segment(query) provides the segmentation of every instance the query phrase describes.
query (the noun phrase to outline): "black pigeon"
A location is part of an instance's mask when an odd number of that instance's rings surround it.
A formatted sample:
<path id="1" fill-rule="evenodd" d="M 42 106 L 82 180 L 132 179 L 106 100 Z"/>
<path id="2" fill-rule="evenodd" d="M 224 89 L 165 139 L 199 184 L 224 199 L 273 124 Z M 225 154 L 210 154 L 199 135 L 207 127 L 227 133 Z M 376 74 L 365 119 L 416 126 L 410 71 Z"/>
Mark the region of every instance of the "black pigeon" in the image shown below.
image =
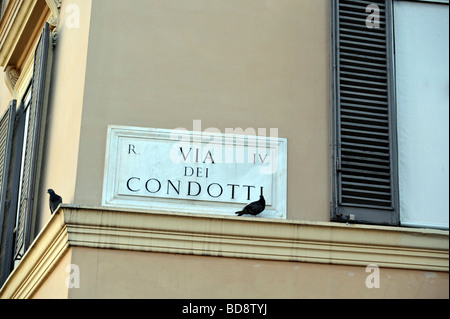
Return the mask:
<path id="1" fill-rule="evenodd" d="M 239 216 L 246 214 L 254 215 L 255 216 L 261 213 L 265 208 L 265 200 L 263 196 L 264 195 L 260 195 L 260 199 L 257 201 L 251 203 L 244 207 L 242 211 L 239 211 L 234 214 L 237 214 Z"/>
<path id="2" fill-rule="evenodd" d="M 62 202 L 62 197 L 56 194 L 53 190 L 54 189 L 48 189 L 47 193 L 48 192 L 50 196 L 49 199 L 49 204 L 51 213 L 53 214 L 54 212 Z"/>

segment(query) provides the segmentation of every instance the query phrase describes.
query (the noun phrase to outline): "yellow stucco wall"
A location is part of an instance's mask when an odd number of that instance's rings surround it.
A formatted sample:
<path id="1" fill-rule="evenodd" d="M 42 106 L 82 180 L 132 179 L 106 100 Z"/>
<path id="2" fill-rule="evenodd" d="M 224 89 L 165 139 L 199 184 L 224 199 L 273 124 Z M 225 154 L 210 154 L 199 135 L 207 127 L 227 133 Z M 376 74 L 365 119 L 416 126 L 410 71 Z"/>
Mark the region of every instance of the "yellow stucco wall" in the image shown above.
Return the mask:
<path id="1" fill-rule="evenodd" d="M 259 299 L 272 298 L 278 299 L 315 298 L 449 298 L 448 272 L 430 272 L 411 270 L 380 268 L 380 288 L 367 288 L 365 283 L 368 275 L 365 267 L 257 260 L 141 252 L 107 249 L 82 248 L 74 247 L 62 260 L 40 289 L 34 294 L 33 298 L 63 298 L 68 291 L 69 298 L 167 298 L 174 299 L 217 298 L 236 299 L 255 298 Z M 66 282 L 69 273 L 65 268 L 71 264 L 76 264 L 80 270 L 80 288 L 67 289 Z"/>
<path id="2" fill-rule="evenodd" d="M 8 106 L 10 101 L 12 100 L 12 96 L 7 87 L 6 86 L 5 82 L 1 79 L 0 80 L 0 112 L 1 116 Z"/>
<path id="3" fill-rule="evenodd" d="M 72 264 L 72 250 L 70 247 L 47 277 L 45 279 L 42 284 L 37 291 L 33 296 L 34 299 L 67 299 L 69 296 L 69 290 L 66 281 L 69 274 L 65 269 Z"/>
<path id="4" fill-rule="evenodd" d="M 329 221 L 329 215 L 329 93 L 328 0 L 279 1 L 242 0 L 222 1 L 193 0 L 189 1 L 139 0 L 126 1 L 112 0 L 97 0 L 92 3 L 92 16 L 90 28 L 80 145 L 74 202 L 98 207 L 101 203 L 107 126 L 112 124 L 171 129 L 182 127 L 192 131 L 194 120 L 202 120 L 202 130 L 212 126 L 224 132 L 225 128 L 274 128 L 279 128 L 279 137 L 288 138 L 288 219 Z"/>
<path id="5" fill-rule="evenodd" d="M 58 30 L 58 41 L 53 53 L 53 66 L 49 104 L 49 109 L 47 117 L 47 129 L 40 187 L 42 196 L 40 198 L 40 210 L 37 214 L 36 229 L 36 234 L 42 229 L 50 217 L 50 212 L 48 208 L 48 195 L 45 191 L 49 188 L 54 188 L 63 198 L 64 202 L 74 202 L 74 197 L 77 173 L 78 166 L 80 132 L 82 128 L 81 120 L 83 109 L 83 102 L 85 87 L 86 64 L 89 34 L 91 0 L 81 1 L 64 1 L 60 10 L 61 14 L 60 23 Z M 72 12 L 69 6 L 75 4 L 79 7 L 79 25 L 74 24 L 71 19 Z"/>

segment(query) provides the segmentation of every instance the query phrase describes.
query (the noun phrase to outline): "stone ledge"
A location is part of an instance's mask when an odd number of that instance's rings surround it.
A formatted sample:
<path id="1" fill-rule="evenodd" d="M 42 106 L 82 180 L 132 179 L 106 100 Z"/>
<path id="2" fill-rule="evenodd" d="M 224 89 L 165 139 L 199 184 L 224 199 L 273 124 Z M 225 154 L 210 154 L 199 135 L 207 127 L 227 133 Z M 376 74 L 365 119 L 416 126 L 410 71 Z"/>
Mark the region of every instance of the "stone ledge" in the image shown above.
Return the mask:
<path id="1" fill-rule="evenodd" d="M 62 205 L 39 235 L 0 291 L 0 298 L 27 298 L 35 291 L 52 267 L 67 251 L 69 247 L 84 247 L 152 252 L 157 252 L 271 260 L 363 266 L 376 263 L 379 267 L 448 272 L 449 231 L 378 226 L 344 224 L 328 222 L 308 222 L 248 217 L 233 217 L 212 215 L 139 211 L 130 211 L 119 209 Z"/>

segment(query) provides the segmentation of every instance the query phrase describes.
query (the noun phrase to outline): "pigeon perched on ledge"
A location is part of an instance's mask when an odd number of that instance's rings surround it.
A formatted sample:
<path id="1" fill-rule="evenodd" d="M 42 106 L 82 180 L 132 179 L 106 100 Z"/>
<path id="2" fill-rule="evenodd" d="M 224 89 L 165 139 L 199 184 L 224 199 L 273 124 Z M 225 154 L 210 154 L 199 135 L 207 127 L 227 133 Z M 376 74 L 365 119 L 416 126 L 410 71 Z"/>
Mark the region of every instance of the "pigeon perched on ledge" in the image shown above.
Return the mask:
<path id="1" fill-rule="evenodd" d="M 56 194 L 53 189 L 48 189 L 49 197 L 49 205 L 51 213 L 53 214 L 54 212 L 62 202 L 62 197 Z"/>
<path id="2" fill-rule="evenodd" d="M 260 199 L 257 201 L 251 203 L 244 207 L 243 210 L 239 211 L 234 214 L 237 214 L 239 216 L 246 214 L 254 215 L 255 216 L 261 213 L 265 208 L 265 200 L 263 196 L 264 195 L 260 195 Z"/>

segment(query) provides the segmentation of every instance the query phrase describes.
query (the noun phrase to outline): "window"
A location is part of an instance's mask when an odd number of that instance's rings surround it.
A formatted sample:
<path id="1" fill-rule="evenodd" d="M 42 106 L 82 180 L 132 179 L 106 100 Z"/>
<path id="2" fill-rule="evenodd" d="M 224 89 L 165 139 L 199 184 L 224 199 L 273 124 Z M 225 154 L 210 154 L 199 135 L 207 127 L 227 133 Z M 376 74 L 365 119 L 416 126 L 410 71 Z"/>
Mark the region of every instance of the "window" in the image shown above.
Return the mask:
<path id="1" fill-rule="evenodd" d="M 29 224 L 26 219 L 28 217 L 24 212 L 24 204 L 28 199 L 26 194 L 28 181 L 30 178 L 30 168 L 31 156 L 28 155 L 31 151 L 32 139 L 30 132 L 33 126 L 30 122 L 31 104 L 31 89 L 29 88 L 21 104 L 21 120 L 23 123 L 23 127 L 25 131 L 21 135 L 21 141 L 19 141 L 21 146 L 20 155 L 19 185 L 22 185 L 18 190 L 17 198 L 18 197 L 20 205 L 17 205 L 16 216 L 16 245 L 15 260 L 20 260 L 26 249 L 24 242 L 26 229 L 25 225 Z"/>
<path id="2" fill-rule="evenodd" d="M 0 169 L 6 172 L 0 182 L 0 286 L 4 283 L 17 262 L 21 259 L 28 249 L 32 238 L 32 225 L 36 209 L 34 200 L 39 182 L 39 169 L 41 161 L 46 118 L 46 96 L 48 96 L 48 86 L 45 81 L 51 70 L 51 46 L 49 25 L 46 23 L 35 51 L 33 73 L 29 87 L 21 100 L 20 106 L 16 109 L 16 101 L 12 102 L 6 114 L 1 118 L 0 133 Z"/>
<path id="3" fill-rule="evenodd" d="M 401 214 L 400 219 L 402 225 L 448 228 L 449 222 L 449 76 L 449 5 L 441 3 L 394 1 L 395 40 L 396 52 L 395 56 L 398 124 L 399 187 Z"/>
<path id="4" fill-rule="evenodd" d="M 20 169 L 20 179 L 18 193 L 17 220 L 16 227 L 14 260 L 20 260 L 29 247 L 31 239 L 31 228 L 35 206 L 35 191 L 38 180 L 39 166 L 41 154 L 41 137 L 45 130 L 45 121 L 42 121 L 44 110 L 45 87 L 50 41 L 50 34 L 49 25 L 46 23 L 39 42 L 35 51 L 34 66 L 30 92 L 28 92 L 23 99 L 21 114 L 24 124 L 23 145 Z"/>
<path id="5" fill-rule="evenodd" d="M 352 0 L 333 0 L 331 31 L 332 47 L 331 71 L 332 91 L 331 115 L 332 133 L 332 220 L 379 224 L 448 228 L 448 11 L 448 4 L 438 4 L 429 2 L 392 0 L 360 1 Z M 427 90 L 421 89 L 427 84 L 431 87 Z M 416 12 L 414 19 L 411 10 Z"/>

